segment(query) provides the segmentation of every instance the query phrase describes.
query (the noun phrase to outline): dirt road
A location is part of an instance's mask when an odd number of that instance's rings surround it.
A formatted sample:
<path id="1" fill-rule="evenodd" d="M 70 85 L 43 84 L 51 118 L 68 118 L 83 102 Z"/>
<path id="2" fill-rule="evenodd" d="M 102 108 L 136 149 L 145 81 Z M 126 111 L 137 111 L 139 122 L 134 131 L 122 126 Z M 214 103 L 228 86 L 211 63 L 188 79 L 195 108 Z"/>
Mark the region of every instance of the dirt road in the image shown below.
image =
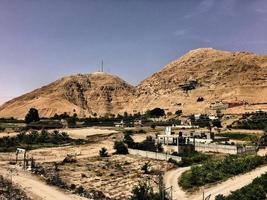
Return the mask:
<path id="1" fill-rule="evenodd" d="M 86 199 L 70 193 L 66 193 L 54 187 L 48 185 L 44 182 L 28 172 L 23 171 L 19 169 L 15 169 L 12 174 L 12 182 L 16 184 L 25 191 L 28 196 L 35 200 L 65 200 L 86 200 Z M 11 174 L 8 170 L 4 168 L 0 168 L 0 174 L 9 179 L 11 179 Z"/>
<path id="2" fill-rule="evenodd" d="M 180 168 L 169 171 L 165 173 L 164 180 L 165 183 L 167 188 L 172 186 L 173 188 L 172 193 L 173 191 L 173 199 L 175 200 L 179 200 L 190 199 L 187 196 L 186 192 L 181 189 L 178 185 L 178 179 L 181 175 L 184 172 L 190 169 L 190 167 L 183 167 L 185 168 Z"/>
<path id="3" fill-rule="evenodd" d="M 251 183 L 253 179 L 267 172 L 267 166 L 262 166 L 248 173 L 237 176 L 227 180 L 227 181 L 218 184 L 207 188 L 207 187 L 204 188 L 205 196 L 211 195 L 211 196 L 210 200 L 214 200 L 216 195 L 221 194 L 225 195 L 229 195 L 231 192 L 241 188 Z M 191 168 L 189 167 L 185 167 L 187 168 L 179 168 L 175 170 L 170 171 L 166 173 L 164 179 L 167 188 L 168 187 L 173 186 L 173 199 L 176 200 L 202 200 L 203 190 L 192 193 L 187 193 L 181 189 L 178 185 L 178 179 L 184 171 L 186 171 Z"/>

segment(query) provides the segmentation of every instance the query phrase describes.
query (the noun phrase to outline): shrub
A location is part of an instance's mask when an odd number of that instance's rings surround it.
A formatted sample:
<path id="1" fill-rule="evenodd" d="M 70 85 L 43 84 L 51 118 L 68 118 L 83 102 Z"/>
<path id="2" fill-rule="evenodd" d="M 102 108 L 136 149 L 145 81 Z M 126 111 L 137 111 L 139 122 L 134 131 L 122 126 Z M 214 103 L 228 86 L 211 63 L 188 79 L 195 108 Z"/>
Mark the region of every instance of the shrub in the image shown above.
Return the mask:
<path id="1" fill-rule="evenodd" d="M 61 188 L 67 188 L 67 184 L 62 180 L 58 174 L 56 174 L 52 176 L 47 179 L 46 182 L 51 185 L 57 186 Z"/>
<path id="2" fill-rule="evenodd" d="M 3 177 L 4 176 L 0 176 L 0 186 L 1 190 L 0 195 L 0 199 L 6 200 L 4 199 L 17 200 L 30 200 L 29 196 L 28 198 L 25 192 L 21 190 L 21 189 L 11 182 Z"/>
<path id="3" fill-rule="evenodd" d="M 135 143 L 135 144 L 134 148 L 137 149 L 146 151 L 159 152 L 163 152 L 163 148 L 161 143 L 156 143 L 154 139 L 150 136 L 147 136 L 145 140 L 143 142 Z"/>
<path id="4" fill-rule="evenodd" d="M 132 139 L 134 138 L 132 138 L 130 133 L 126 133 L 124 134 L 124 138 L 123 142 L 129 146 L 127 147 L 134 148 L 135 144 L 134 140 Z"/>
<path id="5" fill-rule="evenodd" d="M 146 162 L 141 168 L 142 172 L 143 170 L 145 174 L 148 174 L 150 171 L 150 166 L 151 168 L 150 162 Z"/>
<path id="6" fill-rule="evenodd" d="M 100 157 L 108 157 L 108 152 L 106 148 L 104 147 L 103 146 L 99 152 Z"/>
<path id="7" fill-rule="evenodd" d="M 132 195 L 129 200 L 159 200 L 161 199 L 159 193 L 156 193 L 154 192 L 152 187 L 146 182 L 139 182 L 139 184 L 133 188 L 132 193 Z"/>
<path id="8" fill-rule="evenodd" d="M 204 162 L 210 159 L 211 157 L 212 156 L 203 153 L 197 152 L 191 152 L 193 153 L 181 154 L 176 155 L 179 156 L 183 159 L 178 163 L 178 166 L 183 167 L 189 166 L 193 164 L 199 164 Z"/>
<path id="9" fill-rule="evenodd" d="M 114 149 L 116 150 L 116 154 L 128 154 L 128 149 L 126 145 L 125 145 L 123 141 L 115 141 L 114 144 Z"/>
<path id="10" fill-rule="evenodd" d="M 175 115 L 179 116 L 183 113 L 182 110 L 177 110 L 175 113 Z"/>

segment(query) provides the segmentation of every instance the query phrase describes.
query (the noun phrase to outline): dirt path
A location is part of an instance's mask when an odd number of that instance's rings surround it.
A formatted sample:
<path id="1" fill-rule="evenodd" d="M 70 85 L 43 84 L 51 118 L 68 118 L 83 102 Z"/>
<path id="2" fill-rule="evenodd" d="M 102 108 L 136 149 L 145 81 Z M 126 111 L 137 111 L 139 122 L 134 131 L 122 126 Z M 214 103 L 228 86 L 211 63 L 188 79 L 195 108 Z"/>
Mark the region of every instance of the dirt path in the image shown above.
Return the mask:
<path id="1" fill-rule="evenodd" d="M 180 168 L 169 171 L 165 173 L 164 180 L 165 183 L 167 188 L 172 186 L 173 188 L 173 200 L 178 200 L 189 199 L 187 196 L 186 192 L 181 189 L 178 185 L 178 179 L 181 175 L 184 172 L 190 169 L 190 167 L 183 167 L 185 168 Z"/>
<path id="2" fill-rule="evenodd" d="M 24 190 L 28 196 L 35 200 L 65 200 L 86 200 L 86 199 L 70 193 L 66 193 L 54 187 L 48 185 L 44 182 L 28 172 L 23 171 L 19 169 L 16 169 L 12 174 L 12 182 L 16 184 Z M 4 176 L 9 179 L 11 178 L 10 174 L 8 170 L 4 168 L 0 168 L 0 174 Z"/>
<path id="3" fill-rule="evenodd" d="M 208 188 L 206 187 L 204 188 L 205 196 L 211 195 L 211 200 L 214 200 L 216 195 L 221 194 L 225 195 L 229 195 L 231 192 L 241 188 L 249 184 L 257 177 L 267 172 L 267 166 L 262 166 L 248 173 L 231 178 L 226 181 L 210 187 Z M 203 191 L 199 191 L 192 194 L 187 193 L 181 189 L 178 185 L 178 179 L 184 171 L 186 171 L 191 168 L 189 167 L 185 167 L 187 168 L 179 168 L 175 170 L 170 171 L 166 173 L 164 178 L 166 186 L 167 187 L 173 186 L 173 194 L 174 200 L 200 200 L 202 199 Z"/>

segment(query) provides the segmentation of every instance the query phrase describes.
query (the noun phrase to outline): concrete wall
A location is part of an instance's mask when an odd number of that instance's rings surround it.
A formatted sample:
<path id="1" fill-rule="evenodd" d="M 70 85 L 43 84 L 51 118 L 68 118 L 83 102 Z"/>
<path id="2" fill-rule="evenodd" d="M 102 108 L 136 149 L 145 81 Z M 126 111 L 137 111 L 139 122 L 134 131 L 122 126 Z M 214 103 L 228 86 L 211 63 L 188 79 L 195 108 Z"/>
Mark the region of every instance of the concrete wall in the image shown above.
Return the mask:
<path id="1" fill-rule="evenodd" d="M 230 154 L 237 154 L 237 147 L 235 146 L 226 145 L 210 144 L 204 144 L 196 143 L 195 145 L 195 149 L 196 151 L 209 152 L 223 153 Z"/>
<path id="2" fill-rule="evenodd" d="M 237 152 L 238 154 L 247 153 L 256 153 L 257 149 L 256 151 L 256 147 L 250 146 L 247 147 L 239 148 L 238 147 Z"/>
<path id="3" fill-rule="evenodd" d="M 248 146 L 250 147 L 239 147 L 231 145 L 226 145 L 210 144 L 206 144 L 196 143 L 195 146 L 195 151 L 206 152 L 220 153 L 229 154 L 235 154 L 252 153 L 256 153 L 256 147 Z M 177 152 L 177 146 L 169 145 L 164 145 L 164 150 L 171 153 L 172 152 Z"/>
<path id="4" fill-rule="evenodd" d="M 128 149 L 129 153 L 129 154 L 134 155 L 138 155 L 144 157 L 150 158 L 153 159 L 162 160 L 166 160 L 166 161 L 170 159 L 171 157 L 174 160 L 178 161 L 177 162 L 181 161 L 181 157 L 169 155 L 169 154 L 153 152 L 140 150 L 134 149 Z"/>
<path id="5" fill-rule="evenodd" d="M 195 149 L 196 151 L 209 152 L 214 152 L 219 153 L 234 154 L 251 153 L 256 153 L 256 147 L 251 147 L 253 146 L 247 147 L 239 147 L 230 145 L 226 145 L 210 144 L 197 144 L 195 145 Z"/>

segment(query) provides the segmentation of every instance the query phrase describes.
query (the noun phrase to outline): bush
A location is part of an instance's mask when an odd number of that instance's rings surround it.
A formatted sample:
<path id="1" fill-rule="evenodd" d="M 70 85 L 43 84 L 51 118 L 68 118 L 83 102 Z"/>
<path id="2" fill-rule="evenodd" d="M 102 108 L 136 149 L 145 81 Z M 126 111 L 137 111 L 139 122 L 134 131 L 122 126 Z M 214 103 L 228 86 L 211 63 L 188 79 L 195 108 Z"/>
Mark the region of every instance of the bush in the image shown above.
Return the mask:
<path id="1" fill-rule="evenodd" d="M 141 168 L 142 172 L 143 170 L 145 174 L 149 174 L 151 165 L 150 166 L 150 162 L 146 162 Z"/>
<path id="2" fill-rule="evenodd" d="M 199 164 L 204 162 L 210 159 L 211 157 L 212 156 L 203 153 L 197 152 L 191 152 L 193 153 L 181 154 L 176 155 L 179 156 L 183 159 L 178 163 L 176 164 L 180 167 L 184 167 L 189 166 L 193 164 Z"/>
<path id="3" fill-rule="evenodd" d="M 106 148 L 104 147 L 103 146 L 99 152 L 100 157 L 108 157 L 108 152 Z"/>
<path id="4" fill-rule="evenodd" d="M 128 133 L 124 133 L 124 138 L 123 142 L 128 145 L 129 148 L 134 148 L 135 144 L 135 143 L 132 137 L 130 136 L 133 134 L 126 132 Z"/>
<path id="5" fill-rule="evenodd" d="M 114 144 L 114 149 L 116 150 L 116 154 L 128 154 L 128 149 L 126 145 L 125 145 L 123 141 L 115 141 Z"/>
<path id="6" fill-rule="evenodd" d="M 154 129 L 156 128 L 156 126 L 153 122 L 153 124 L 151 124 L 151 128 Z"/>
<path id="7" fill-rule="evenodd" d="M 14 184 L 8 180 L 6 179 L 2 176 L 0 176 L 0 186 L 1 190 L 0 195 L 0 199 L 20 200 L 29 200 L 31 199 L 27 197 L 26 193 Z"/>
<path id="8" fill-rule="evenodd" d="M 62 188 L 67 188 L 67 184 L 62 180 L 58 174 L 56 174 L 52 176 L 47 179 L 46 181 L 48 184 L 56 186 Z"/>
<path id="9" fill-rule="evenodd" d="M 182 110 L 177 110 L 175 113 L 175 115 L 179 116 L 183 113 Z"/>
<path id="10" fill-rule="evenodd" d="M 135 144 L 134 148 L 137 149 L 146 151 L 159 152 L 163 152 L 163 148 L 161 143 L 156 143 L 156 142 L 151 136 L 147 136 L 145 140 L 143 142 L 135 143 Z"/>
<path id="11" fill-rule="evenodd" d="M 152 187 L 146 182 L 139 182 L 139 184 L 133 188 L 132 192 L 132 196 L 128 199 L 131 200 L 160 200 L 160 194 L 154 192 Z"/>

